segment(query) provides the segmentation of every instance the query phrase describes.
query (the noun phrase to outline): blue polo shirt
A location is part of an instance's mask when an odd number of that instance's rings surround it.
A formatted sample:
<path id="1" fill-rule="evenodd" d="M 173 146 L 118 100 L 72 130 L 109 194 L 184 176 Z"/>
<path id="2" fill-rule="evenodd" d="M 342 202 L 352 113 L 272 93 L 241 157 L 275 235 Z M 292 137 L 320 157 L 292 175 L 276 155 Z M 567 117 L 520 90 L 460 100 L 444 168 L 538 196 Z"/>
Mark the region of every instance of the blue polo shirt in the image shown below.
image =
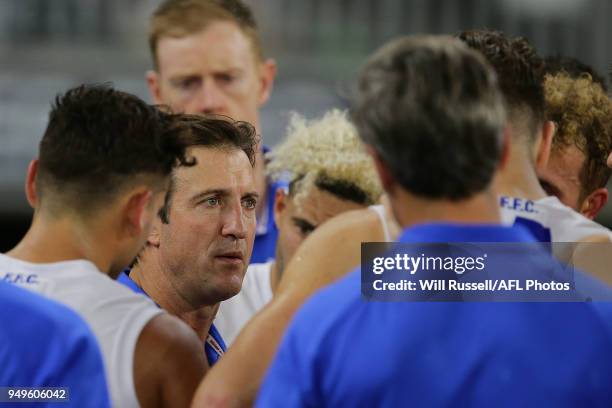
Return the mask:
<path id="1" fill-rule="evenodd" d="M 208 362 L 211 367 L 218 361 L 225 352 L 227 348 L 221 335 L 214 325 L 213 323 L 209 330 L 208 336 L 204 344 L 204 349 Z M 120 283 L 129 288 L 134 292 L 149 297 L 148 294 L 131 279 L 128 274 L 129 270 L 126 270 L 121 273 L 117 280 Z"/>
<path id="2" fill-rule="evenodd" d="M 545 407 L 612 406 L 612 313 L 610 303 L 477 303 L 437 302 L 367 302 L 362 300 L 360 271 L 356 270 L 337 283 L 319 292 L 299 311 L 289 328 L 261 389 L 257 403 L 258 407 L 335 406 L 366 407 L 397 407 L 404 406 L 427 407 Z M 398 241 L 407 243 L 430 242 L 530 242 L 533 238 L 521 227 L 506 227 L 486 225 L 426 224 L 406 229 Z"/>
<path id="3" fill-rule="evenodd" d="M 110 404 L 103 362 L 96 339 L 84 321 L 73 311 L 57 303 L 13 285 L 0 281 L 0 387 L 64 387 L 69 389 L 68 402 L 62 403 L 28 403 L 10 404 L 10 406 L 21 407 L 32 406 L 93 407 L 108 408 Z M 5 406 L 1 401 L 0 406 Z"/>

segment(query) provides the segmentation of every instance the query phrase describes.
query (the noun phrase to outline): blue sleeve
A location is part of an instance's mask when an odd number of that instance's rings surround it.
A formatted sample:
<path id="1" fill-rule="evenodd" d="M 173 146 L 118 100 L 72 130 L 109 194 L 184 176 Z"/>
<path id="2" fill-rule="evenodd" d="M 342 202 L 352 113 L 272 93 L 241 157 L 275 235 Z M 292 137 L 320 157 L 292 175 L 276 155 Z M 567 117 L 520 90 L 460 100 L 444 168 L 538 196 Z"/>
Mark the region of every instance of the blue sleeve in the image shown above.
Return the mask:
<path id="1" fill-rule="evenodd" d="M 312 391 L 313 387 L 311 380 L 313 376 L 310 363 L 305 357 L 307 350 L 301 347 L 300 340 L 304 340 L 299 333 L 299 322 L 296 318 L 296 322 L 290 326 L 289 330 L 282 342 L 278 352 L 265 378 L 256 403 L 256 407 L 297 407 L 320 406 L 317 402 Z"/>
<path id="2" fill-rule="evenodd" d="M 69 402 L 55 403 L 32 403 L 38 407 L 52 406 L 108 408 L 110 404 L 103 362 L 97 341 L 86 323 L 73 311 L 62 305 L 20 288 L 0 282 L 0 361 L 0 386 L 11 387 L 67 387 Z M 20 403 L 9 405 L 22 407 L 29 404 Z"/>

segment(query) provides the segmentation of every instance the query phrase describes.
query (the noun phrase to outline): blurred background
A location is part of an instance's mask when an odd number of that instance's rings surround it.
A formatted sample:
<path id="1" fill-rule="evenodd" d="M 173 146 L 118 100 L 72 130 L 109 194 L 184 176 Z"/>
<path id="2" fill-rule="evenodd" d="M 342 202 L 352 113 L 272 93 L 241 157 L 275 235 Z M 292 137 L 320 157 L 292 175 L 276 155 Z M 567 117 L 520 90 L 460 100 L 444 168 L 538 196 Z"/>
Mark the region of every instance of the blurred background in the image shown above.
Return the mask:
<path id="1" fill-rule="evenodd" d="M 608 22 L 612 16 L 612 1 L 602 0 L 246 0 L 253 8 L 263 36 L 265 53 L 275 58 L 279 67 L 277 81 L 270 101 L 263 110 L 262 124 L 264 141 L 271 146 L 282 137 L 290 111 L 295 110 L 311 118 L 332 107 L 343 107 L 352 79 L 366 56 L 385 41 L 400 34 L 421 33 L 454 33 L 467 28 L 492 28 L 527 37 L 542 55 L 560 54 L 577 57 L 607 76 L 612 58 L 612 25 Z M 35 156 L 38 142 L 44 130 L 51 99 L 59 92 L 83 82 L 112 82 L 118 88 L 149 99 L 143 73 L 151 67 L 146 36 L 148 19 L 160 0 L 0 0 L 0 251 L 5 251 L 14 245 L 27 229 L 31 215 L 22 189 L 28 161 Z M 598 220 L 608 226 L 612 225 L 612 203 Z"/>

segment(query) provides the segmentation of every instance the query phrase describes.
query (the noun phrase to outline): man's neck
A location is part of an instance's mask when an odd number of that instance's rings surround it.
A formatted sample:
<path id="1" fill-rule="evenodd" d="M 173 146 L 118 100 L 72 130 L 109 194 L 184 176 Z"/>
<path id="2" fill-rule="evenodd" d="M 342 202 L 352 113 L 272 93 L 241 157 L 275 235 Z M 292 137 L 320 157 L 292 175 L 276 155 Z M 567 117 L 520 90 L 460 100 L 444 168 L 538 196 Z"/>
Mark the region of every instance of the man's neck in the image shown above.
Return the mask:
<path id="1" fill-rule="evenodd" d="M 206 339 L 219 307 L 219 303 L 211 305 L 193 305 L 186 299 L 182 297 L 180 292 L 177 288 L 173 286 L 171 277 L 166 275 L 165 271 L 162 270 L 156 256 L 155 249 L 148 248 L 144 250 L 148 252 L 133 268 L 130 273 L 130 278 L 157 304 L 169 313 L 178 317 L 191 327 L 202 341 Z"/>
<path id="2" fill-rule="evenodd" d="M 107 234 L 94 234 L 90 228 L 67 216 L 65 217 L 49 219 L 39 215 L 34 218 L 30 228 L 24 237 L 7 255 L 17 259 L 33 263 L 51 263 L 82 259 L 90 261 L 104 274 L 109 274 L 112 263 L 112 247 L 107 240 L 99 239 Z"/>
<path id="3" fill-rule="evenodd" d="M 516 147 L 510 155 L 508 162 L 503 170 L 498 173 L 493 183 L 500 195 L 504 195 L 533 200 L 541 199 L 547 196 L 540 184 L 535 171 L 533 163 L 525 152 L 516 151 Z"/>
<path id="4" fill-rule="evenodd" d="M 398 222 L 402 228 L 407 228 L 417 224 L 437 222 L 446 223 L 491 224 L 500 224 L 499 208 L 497 202 L 497 194 L 490 189 L 471 198 L 459 201 L 424 199 L 399 190 L 394 197 L 389 196 Z"/>

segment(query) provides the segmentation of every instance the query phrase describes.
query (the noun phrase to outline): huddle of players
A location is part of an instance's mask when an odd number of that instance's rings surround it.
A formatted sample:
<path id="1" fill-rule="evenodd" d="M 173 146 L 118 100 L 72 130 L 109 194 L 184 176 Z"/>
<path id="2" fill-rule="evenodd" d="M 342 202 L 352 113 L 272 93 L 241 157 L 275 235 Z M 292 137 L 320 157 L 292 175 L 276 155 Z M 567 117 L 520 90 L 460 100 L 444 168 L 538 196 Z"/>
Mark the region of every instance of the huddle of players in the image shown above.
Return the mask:
<path id="1" fill-rule="evenodd" d="M 590 219 L 606 204 L 612 112 L 605 90 L 580 68 L 544 76 L 544 65 L 528 42 L 487 31 L 471 31 L 452 37 L 405 37 L 380 49 L 363 68 L 352 112 L 353 125 L 338 111 L 310 124 L 295 120 L 289 138 L 269 155 L 268 173 L 275 178 L 289 172 L 288 188 L 265 179 L 257 110 L 270 95 L 275 72 L 274 61 L 264 59 L 253 18 L 246 6 L 234 1 L 168 0 L 154 14 L 150 39 L 156 69 L 146 75 L 154 100 L 180 112 L 226 115 L 246 122 L 162 112 L 135 97 L 103 86 L 80 86 L 57 98 L 36 159 L 30 164 L 26 181 L 27 198 L 35 210 L 32 226 L 18 246 L 0 258 L 3 277 L 65 306 L 0 285 L 8 330 L 0 385 L 69 386 L 73 406 L 187 406 L 206 373 L 192 405 L 252 405 L 277 351 L 258 401 L 258 405 L 414 405 L 491 404 L 502 396 L 513 404 L 561 405 L 610 404 L 608 387 L 611 377 L 609 307 L 605 304 L 506 304 L 498 305 L 366 304 L 359 301 L 358 272 L 347 273 L 358 265 L 360 242 L 398 238 L 402 241 L 531 241 L 610 241 L 610 233 L 547 195 L 541 185 Z M 315 291 L 346 275 L 344 279 L 310 300 L 288 329 L 292 316 Z M 261 310 L 244 329 L 225 356 L 224 332 L 234 338 L 248 318 Z M 48 372 L 22 355 L 37 348 Z M 388 206 L 366 207 L 376 202 L 384 189 Z M 248 261 L 265 261 L 276 255 L 275 261 L 252 265 L 244 277 Z M 19 321 L 8 313 L 18 309 Z"/>

